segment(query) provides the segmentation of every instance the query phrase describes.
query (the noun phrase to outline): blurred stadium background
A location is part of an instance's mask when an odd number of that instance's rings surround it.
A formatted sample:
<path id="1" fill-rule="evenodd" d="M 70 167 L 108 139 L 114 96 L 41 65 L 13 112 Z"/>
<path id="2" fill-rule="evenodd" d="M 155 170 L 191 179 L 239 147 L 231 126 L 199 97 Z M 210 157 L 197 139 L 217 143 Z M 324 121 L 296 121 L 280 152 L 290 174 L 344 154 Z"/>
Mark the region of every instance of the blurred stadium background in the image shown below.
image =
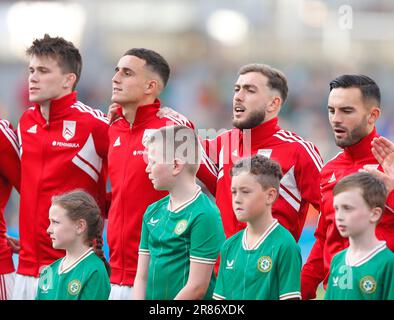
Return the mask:
<path id="1" fill-rule="evenodd" d="M 217 130 L 231 127 L 231 106 L 233 87 L 238 67 L 249 62 L 267 63 L 285 72 L 289 82 L 289 97 L 280 114 L 280 125 L 286 129 L 294 131 L 317 145 L 325 162 L 338 153 L 329 128 L 326 106 L 329 81 L 342 73 L 364 73 L 375 79 L 381 88 L 383 116 L 378 123 L 378 133 L 394 139 L 394 30 L 394 1 L 390 0 L 214 0 L 76 0 L 72 1 L 0 1 L 0 116 L 10 120 L 15 127 L 21 114 L 29 104 L 27 90 L 27 61 L 24 52 L 34 39 L 48 33 L 52 36 L 62 36 L 72 41 L 80 48 L 84 61 L 82 76 L 77 89 L 81 100 L 106 112 L 110 101 L 113 71 L 120 56 L 128 49 L 134 47 L 146 47 L 159 51 L 169 62 L 173 71 L 168 86 L 161 98 L 164 104 L 177 110 L 192 119 L 198 128 L 211 128 Z M 314 241 L 313 233 L 317 219 L 317 213 L 311 210 L 300 242 L 304 261 Z M 5 213 L 10 235 L 18 236 L 18 195 L 15 191 Z"/>

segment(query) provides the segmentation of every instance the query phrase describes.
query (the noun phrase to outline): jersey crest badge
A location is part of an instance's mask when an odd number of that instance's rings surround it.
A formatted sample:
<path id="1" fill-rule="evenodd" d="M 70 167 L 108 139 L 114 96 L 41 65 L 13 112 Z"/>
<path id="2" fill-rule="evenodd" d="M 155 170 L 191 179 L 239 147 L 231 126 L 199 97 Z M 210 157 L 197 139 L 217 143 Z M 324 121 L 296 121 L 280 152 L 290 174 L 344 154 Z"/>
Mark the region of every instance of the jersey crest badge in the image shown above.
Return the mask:
<path id="1" fill-rule="evenodd" d="M 73 280 L 71 280 L 68 285 L 68 293 L 71 295 L 76 295 L 80 292 L 81 288 L 81 282 L 79 280 L 75 279 Z"/>
<path id="2" fill-rule="evenodd" d="M 186 220 L 180 220 L 176 225 L 175 229 L 174 230 L 175 234 L 179 235 L 183 233 L 186 229 L 188 224 L 188 221 Z"/>
<path id="3" fill-rule="evenodd" d="M 68 141 L 74 137 L 76 129 L 76 121 L 63 120 L 63 130 L 62 134 L 64 138 L 64 139 Z"/>
<path id="4" fill-rule="evenodd" d="M 360 288 L 364 293 L 371 294 L 376 291 L 377 285 L 376 280 L 371 276 L 364 276 L 360 281 Z"/>
<path id="5" fill-rule="evenodd" d="M 265 273 L 270 271 L 272 267 L 272 259 L 268 256 L 263 256 L 259 258 L 257 265 L 258 269 L 262 272 Z"/>

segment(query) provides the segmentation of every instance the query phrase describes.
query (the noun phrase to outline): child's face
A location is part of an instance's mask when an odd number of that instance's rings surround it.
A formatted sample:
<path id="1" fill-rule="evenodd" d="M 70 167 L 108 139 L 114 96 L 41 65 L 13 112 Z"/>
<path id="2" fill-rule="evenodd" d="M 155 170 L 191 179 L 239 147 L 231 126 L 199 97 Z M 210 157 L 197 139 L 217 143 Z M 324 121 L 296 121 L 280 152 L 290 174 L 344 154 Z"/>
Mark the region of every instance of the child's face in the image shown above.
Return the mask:
<path id="1" fill-rule="evenodd" d="M 276 192 L 274 188 L 268 188 L 264 190 L 260 183 L 256 179 L 253 175 L 247 172 L 242 172 L 232 177 L 231 187 L 232 197 L 232 203 L 234 212 L 238 220 L 242 222 L 250 222 L 262 216 L 273 203 L 276 196 Z"/>
<path id="2" fill-rule="evenodd" d="M 342 237 L 355 237 L 363 233 L 374 225 L 373 218 L 375 215 L 362 196 L 362 192 L 360 188 L 355 188 L 340 193 L 335 196 L 333 201 L 335 212 L 336 225 L 339 232 Z"/>
<path id="3" fill-rule="evenodd" d="M 52 205 L 49 210 L 49 216 L 50 224 L 47 231 L 52 241 L 53 248 L 58 249 L 66 249 L 70 247 L 75 241 L 77 237 L 77 226 L 75 222 L 70 219 L 67 215 L 67 211 L 63 208 L 57 205 Z"/>
<path id="4" fill-rule="evenodd" d="M 162 155 L 162 151 L 160 147 L 153 143 L 148 146 L 148 162 L 146 170 L 153 185 L 154 189 L 159 190 L 168 190 L 172 184 L 174 178 L 172 170 L 173 168 L 173 164 L 167 163 L 164 162 L 164 158 Z"/>

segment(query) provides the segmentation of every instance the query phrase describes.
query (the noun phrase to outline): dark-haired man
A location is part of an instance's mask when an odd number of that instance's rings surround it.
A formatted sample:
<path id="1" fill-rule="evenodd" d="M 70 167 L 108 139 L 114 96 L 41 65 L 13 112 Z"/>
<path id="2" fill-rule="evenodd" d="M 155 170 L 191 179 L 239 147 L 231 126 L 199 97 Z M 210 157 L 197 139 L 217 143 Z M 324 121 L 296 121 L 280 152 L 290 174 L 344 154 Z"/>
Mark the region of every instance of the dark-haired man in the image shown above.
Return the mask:
<path id="1" fill-rule="evenodd" d="M 291 232 L 297 242 L 300 238 L 310 204 L 318 210 L 319 202 L 319 183 L 317 177 L 323 164 L 321 157 L 316 147 L 310 142 L 304 140 L 296 134 L 282 129 L 278 125 L 278 115 L 287 97 L 288 89 L 286 76 L 280 71 L 265 64 L 249 64 L 242 67 L 239 71 L 237 80 L 234 86 L 233 105 L 233 122 L 234 128 L 223 133 L 213 140 L 206 141 L 205 145 L 207 153 L 219 167 L 217 183 L 216 202 L 221 212 L 225 233 L 228 238 L 245 227 L 246 224 L 238 221 L 232 207 L 231 181 L 230 170 L 234 162 L 244 157 L 259 154 L 278 161 L 283 172 L 279 190 L 279 196 L 272 209 L 274 218 L 278 219 L 279 223 Z"/>
<path id="2" fill-rule="evenodd" d="M 365 165 L 373 165 L 381 171 L 381 167 L 371 151 L 371 143 L 378 135 L 376 131 L 375 124 L 381 114 L 380 105 L 380 90 L 377 84 L 369 77 L 362 75 L 342 75 L 331 81 L 328 102 L 329 121 L 333 131 L 336 144 L 343 149 L 340 153 L 328 162 L 321 171 L 321 212 L 317 229 L 315 233 L 316 240 L 307 261 L 302 270 L 302 293 L 303 299 L 312 299 L 316 297 L 317 286 L 324 280 L 324 286 L 328 280 L 329 268 L 332 257 L 340 251 L 348 247 L 348 239 L 341 237 L 335 225 L 335 212 L 333 206 L 333 196 L 332 191 L 337 182 L 342 178 L 356 172 Z M 390 193 L 383 216 L 376 229 L 376 235 L 378 239 L 386 241 L 389 248 L 394 250 L 394 208 L 388 204 L 393 202 L 394 194 Z M 367 261 L 371 256 L 360 256 L 359 263 Z"/>
<path id="3" fill-rule="evenodd" d="M 97 200 L 104 212 L 106 187 L 108 140 L 108 120 L 102 112 L 91 108 L 78 101 L 75 89 L 81 73 L 82 61 L 79 51 L 73 44 L 62 38 L 46 35 L 41 39 L 37 39 L 27 51 L 29 58 L 29 100 L 35 105 L 24 112 L 19 122 L 18 131 L 20 145 L 21 163 L 20 217 L 19 226 L 21 249 L 19 255 L 19 262 L 13 295 L 13 299 L 34 299 L 36 294 L 40 269 L 63 256 L 65 251 L 53 249 L 51 240 L 46 231 L 49 225 L 48 214 L 52 196 L 78 188 L 86 190 Z"/>
<path id="4" fill-rule="evenodd" d="M 179 124 L 194 127 L 186 118 L 178 119 L 170 117 L 159 118 L 157 114 L 161 105 L 158 97 L 166 85 L 170 74 L 170 67 L 164 58 L 155 51 L 143 48 L 134 48 L 127 51 L 120 59 L 115 69 L 115 74 L 112 80 L 112 102 L 120 106 L 116 108 L 117 118 L 111 125 L 109 131 L 109 173 L 112 189 L 112 197 L 108 220 L 108 243 L 110 251 L 111 277 L 111 290 L 110 299 L 119 300 L 133 299 L 133 288 L 137 267 L 138 253 L 143 215 L 147 206 L 165 196 L 166 192 L 155 190 L 145 170 L 146 160 L 144 141 L 156 130 L 164 126 Z M 202 164 L 198 173 L 198 177 L 209 185 L 216 187 L 215 182 L 217 173 L 215 166 L 210 164 L 203 155 Z M 215 189 L 210 189 L 213 194 Z"/>

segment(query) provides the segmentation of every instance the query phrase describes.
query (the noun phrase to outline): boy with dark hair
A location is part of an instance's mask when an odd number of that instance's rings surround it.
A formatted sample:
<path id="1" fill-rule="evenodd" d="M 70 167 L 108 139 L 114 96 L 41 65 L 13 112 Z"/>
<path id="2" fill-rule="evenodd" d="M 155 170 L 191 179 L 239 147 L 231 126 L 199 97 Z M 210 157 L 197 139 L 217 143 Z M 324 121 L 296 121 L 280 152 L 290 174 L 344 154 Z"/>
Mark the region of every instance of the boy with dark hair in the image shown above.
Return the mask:
<path id="1" fill-rule="evenodd" d="M 146 170 L 155 189 L 168 191 L 169 195 L 149 206 L 143 218 L 137 273 L 136 276 L 134 298 L 139 299 L 159 300 L 178 299 L 186 300 L 211 299 L 215 283 L 215 278 L 213 270 L 221 246 L 225 239 L 224 233 L 219 211 L 213 202 L 204 194 L 196 183 L 196 176 L 200 163 L 200 151 L 198 139 L 194 131 L 186 126 L 164 127 L 154 133 L 147 142 L 148 154 L 148 164 Z"/>
<path id="2" fill-rule="evenodd" d="M 341 236 L 349 239 L 349 247 L 335 255 L 332 260 L 325 299 L 330 300 L 381 300 L 394 299 L 394 255 L 387 247 L 385 241 L 378 240 L 375 234 L 376 227 L 382 216 L 385 206 L 387 191 L 383 182 L 377 178 L 367 173 L 361 172 L 346 177 L 339 181 L 333 189 L 336 226 Z"/>
<path id="3" fill-rule="evenodd" d="M 103 214 L 105 209 L 108 139 L 108 120 L 101 111 L 89 107 L 77 100 L 75 88 L 80 76 L 82 62 L 78 49 L 71 43 L 62 38 L 46 35 L 41 39 L 37 39 L 27 51 L 29 58 L 29 100 L 35 105 L 24 112 L 19 122 L 18 131 L 20 146 L 21 164 L 20 217 L 19 226 L 21 248 L 17 275 L 15 279 L 14 299 L 34 299 L 37 291 L 38 277 L 41 268 L 64 256 L 64 251 L 54 249 L 46 230 L 49 224 L 48 213 L 52 196 L 79 188 L 86 190 L 98 201 Z"/>
<path id="4" fill-rule="evenodd" d="M 249 158 L 244 158 L 235 163 L 230 172 L 232 179 L 231 189 L 234 213 L 239 221 L 247 224 L 246 228 L 228 239 L 221 248 L 219 273 L 213 296 L 214 299 L 247 300 L 272 300 L 301 299 L 300 284 L 301 258 L 300 249 L 290 232 L 282 226 L 272 217 L 272 206 L 279 194 L 279 186 L 282 175 L 282 170 L 277 162 L 260 155 L 256 155 Z"/>

